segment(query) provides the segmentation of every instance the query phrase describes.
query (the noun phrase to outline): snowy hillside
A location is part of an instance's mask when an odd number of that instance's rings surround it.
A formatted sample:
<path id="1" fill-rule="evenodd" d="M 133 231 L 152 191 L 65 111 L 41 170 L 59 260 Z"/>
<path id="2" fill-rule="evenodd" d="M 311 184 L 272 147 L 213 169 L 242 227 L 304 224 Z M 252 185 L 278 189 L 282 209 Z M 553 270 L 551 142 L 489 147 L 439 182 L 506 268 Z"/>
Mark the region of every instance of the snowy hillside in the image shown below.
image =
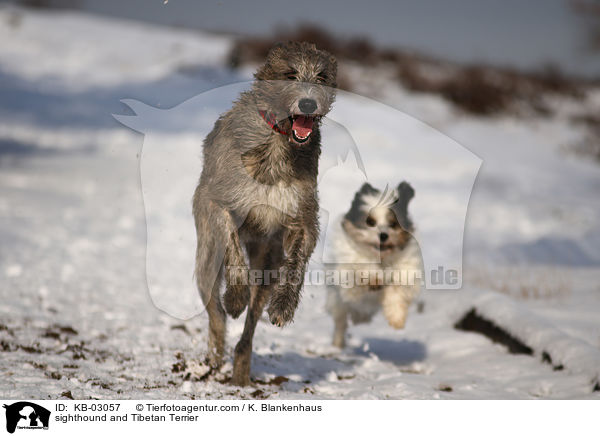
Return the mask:
<path id="1" fill-rule="evenodd" d="M 555 98 L 552 117 L 505 115 L 485 118 L 464 114 L 438 96 L 411 92 L 401 87 L 390 70 L 350 64 L 341 65 L 358 93 L 407 115 L 405 128 L 365 134 L 368 150 L 361 149 L 369 180 L 379 185 L 389 178 L 407 179 L 418 189 L 413 211 L 425 241 L 434 241 L 440 251 L 455 254 L 445 219 L 461 218 L 459 192 L 469 180 L 471 167 L 449 166 L 442 160 L 428 172 L 404 163 L 419 155 L 419 143 L 459 144 L 483 161 L 469 203 L 464 238 L 464 287 L 457 291 L 425 291 L 411 311 L 405 331 L 392 331 L 381 316 L 370 325 L 350 326 L 349 346 L 341 352 L 329 346 L 332 321 L 324 311 L 325 291 L 319 286 L 307 287 L 294 323 L 283 330 L 261 321 L 255 337 L 252 375 L 256 384 L 243 390 L 223 383 L 232 370 L 229 363 L 216 378 L 197 380 L 206 345 L 206 318 L 203 313 L 189 320 L 180 319 L 201 311 L 200 299 L 182 292 L 180 283 L 191 278 L 168 268 L 154 270 L 164 287 L 160 303 L 148 290 L 146 272 L 147 223 L 158 217 L 145 215 L 140 176 L 140 157 L 149 141 L 199 158 L 204 120 L 179 117 L 204 91 L 251 79 L 251 68 L 233 71 L 224 66 L 233 39 L 70 12 L 44 12 L 0 7 L 0 181 L 0 398 L 184 398 L 459 399 L 600 398 L 600 285 L 600 202 L 600 165 L 572 153 L 569 147 L 585 138 L 584 126 L 571 122 L 575 116 L 600 110 L 600 89 L 588 89 L 585 101 Z M 120 124 L 111 114 L 141 115 L 120 100 L 139 102 L 156 110 L 172 108 L 168 126 L 153 124 L 146 137 Z M 362 179 L 349 180 L 332 171 L 320 184 L 322 207 L 332 212 L 344 210 Z M 528 351 L 517 355 L 480 333 L 455 328 L 471 312 L 494 324 Z M 230 352 L 243 327 L 242 319 L 229 323 L 228 344 Z M 337 141 L 341 135 L 332 123 L 324 128 L 324 140 Z M 376 122 L 370 109 L 361 114 L 361 123 Z M 167 222 L 179 231 L 178 216 Z M 161 260 L 168 262 L 178 255 L 171 252 Z M 344 104 L 335 110 L 343 116 Z"/>

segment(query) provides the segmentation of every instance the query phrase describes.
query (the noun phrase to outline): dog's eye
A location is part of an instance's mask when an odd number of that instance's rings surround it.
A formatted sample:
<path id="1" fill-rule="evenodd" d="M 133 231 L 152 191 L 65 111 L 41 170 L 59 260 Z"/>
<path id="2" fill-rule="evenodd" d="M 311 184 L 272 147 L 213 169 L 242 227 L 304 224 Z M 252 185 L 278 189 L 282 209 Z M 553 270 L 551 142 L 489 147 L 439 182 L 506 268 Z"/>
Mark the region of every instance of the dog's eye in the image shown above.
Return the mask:
<path id="1" fill-rule="evenodd" d="M 323 72 L 322 72 L 317 75 L 317 81 L 323 83 L 327 81 L 328 79 L 328 75 Z"/>
<path id="2" fill-rule="evenodd" d="M 371 227 L 375 226 L 376 222 L 371 216 L 367 217 L 366 222 L 367 226 Z"/>
<path id="3" fill-rule="evenodd" d="M 297 72 L 292 70 L 293 71 L 287 71 L 289 72 L 285 73 L 285 76 L 287 80 L 297 80 Z"/>
<path id="4" fill-rule="evenodd" d="M 390 226 L 391 228 L 395 229 L 399 227 L 399 223 L 396 221 L 395 221 L 391 223 Z"/>

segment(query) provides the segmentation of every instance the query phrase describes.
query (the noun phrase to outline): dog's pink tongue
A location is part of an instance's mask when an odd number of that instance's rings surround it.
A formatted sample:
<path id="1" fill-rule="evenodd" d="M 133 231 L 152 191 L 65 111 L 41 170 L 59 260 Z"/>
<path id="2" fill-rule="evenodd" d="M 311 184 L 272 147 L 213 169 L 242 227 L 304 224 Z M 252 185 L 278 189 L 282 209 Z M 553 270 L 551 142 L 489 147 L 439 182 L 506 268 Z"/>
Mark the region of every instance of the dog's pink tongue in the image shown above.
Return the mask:
<path id="1" fill-rule="evenodd" d="M 309 117 L 303 116 L 298 116 L 294 118 L 292 126 L 293 130 L 295 130 L 297 135 L 304 137 L 308 136 L 312 132 L 313 124 L 313 119 Z"/>

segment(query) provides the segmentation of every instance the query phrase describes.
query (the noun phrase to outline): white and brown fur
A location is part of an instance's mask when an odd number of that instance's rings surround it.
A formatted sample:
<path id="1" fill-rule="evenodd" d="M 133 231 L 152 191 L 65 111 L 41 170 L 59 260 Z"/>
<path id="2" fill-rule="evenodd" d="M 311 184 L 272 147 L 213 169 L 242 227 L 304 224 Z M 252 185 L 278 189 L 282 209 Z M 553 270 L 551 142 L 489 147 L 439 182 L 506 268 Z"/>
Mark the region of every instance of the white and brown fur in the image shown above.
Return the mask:
<path id="1" fill-rule="evenodd" d="M 333 344 L 342 349 L 345 345 L 345 337 L 349 318 L 355 324 L 369 322 L 381 308 L 388 322 L 393 328 L 400 329 L 405 326 L 409 306 L 420 290 L 420 280 L 422 269 L 422 261 L 419 247 L 412 235 L 414 226 L 408 214 L 408 204 L 414 195 L 414 190 L 407 182 L 403 182 L 394 190 L 381 192 L 367 183 L 356 193 L 350 209 L 339 222 L 331 239 L 334 257 L 344 261 L 334 263 L 333 267 L 341 271 L 362 271 L 369 276 L 369 285 L 354 284 L 354 286 L 329 285 L 326 308 L 335 321 Z M 376 272 L 387 269 L 402 271 L 405 277 L 416 279 L 400 283 L 382 283 Z"/>
<path id="2" fill-rule="evenodd" d="M 208 348 L 208 364 L 215 369 L 222 364 L 225 344 L 226 313 L 236 319 L 248 307 L 243 333 L 235 348 L 232 384 L 247 385 L 250 381 L 250 363 L 254 331 L 265 306 L 272 324 L 283 326 L 291 322 L 299 301 L 305 269 L 318 237 L 317 171 L 321 147 L 319 125 L 321 117 L 329 112 L 335 97 L 337 66 L 335 59 L 328 53 L 317 49 L 313 44 L 292 42 L 276 45 L 269 53 L 265 64 L 258 69 L 251 89 L 243 93 L 230 110 L 219 118 L 204 143 L 204 167 L 192 201 L 197 235 L 197 245 L 195 278 L 209 317 Z M 249 286 L 246 281 L 249 269 L 276 271 L 299 280 L 274 280 L 267 284 Z M 295 128 L 299 119 L 312 119 L 312 131 L 299 137 Z M 265 111 L 273 115 L 274 125 L 264 116 Z M 221 301 L 221 287 L 224 282 L 226 291 Z"/>

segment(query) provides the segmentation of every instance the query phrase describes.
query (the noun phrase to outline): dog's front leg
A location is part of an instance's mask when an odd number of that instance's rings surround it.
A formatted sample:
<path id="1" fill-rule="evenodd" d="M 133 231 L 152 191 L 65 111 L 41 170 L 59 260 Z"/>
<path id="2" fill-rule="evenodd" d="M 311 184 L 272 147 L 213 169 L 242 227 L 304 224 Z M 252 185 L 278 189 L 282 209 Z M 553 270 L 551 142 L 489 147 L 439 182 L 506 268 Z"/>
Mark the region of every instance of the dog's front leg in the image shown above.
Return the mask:
<path id="1" fill-rule="evenodd" d="M 267 311 L 271 322 L 277 326 L 282 327 L 292 321 L 296 309 L 300 300 L 300 296 L 304 281 L 304 275 L 308 261 L 316 244 L 316 239 L 307 229 L 301 228 L 289 230 L 285 240 L 285 250 L 287 254 L 287 258 L 279 271 L 279 278 L 277 286 L 274 288 Z"/>
<path id="2" fill-rule="evenodd" d="M 239 386 L 244 386 L 250 384 L 250 374 L 252 350 L 252 342 L 256 326 L 271 292 L 271 287 L 270 276 L 265 275 L 277 269 L 281 264 L 283 256 L 283 248 L 280 243 L 269 241 L 253 242 L 246 245 L 249 258 L 250 268 L 254 271 L 260 271 L 263 273 L 261 282 L 251 283 L 250 290 L 250 301 L 248 307 L 244 329 L 240 339 L 235 348 L 234 355 L 234 363 L 232 379 L 232 383 Z"/>
<path id="3" fill-rule="evenodd" d="M 388 286 L 383 289 L 382 304 L 383 313 L 389 324 L 391 326 L 395 329 L 400 329 L 404 328 L 408 314 L 408 309 L 414 295 L 418 294 L 418 288 L 412 289 L 415 287 L 406 287 Z"/>
<path id="4" fill-rule="evenodd" d="M 250 298 L 250 293 L 248 283 L 248 269 L 242 248 L 241 247 L 238 230 L 230 213 L 224 210 L 226 229 L 228 236 L 224 259 L 225 267 L 226 291 L 223 298 L 225 309 L 233 318 L 239 317 L 246 307 Z"/>

